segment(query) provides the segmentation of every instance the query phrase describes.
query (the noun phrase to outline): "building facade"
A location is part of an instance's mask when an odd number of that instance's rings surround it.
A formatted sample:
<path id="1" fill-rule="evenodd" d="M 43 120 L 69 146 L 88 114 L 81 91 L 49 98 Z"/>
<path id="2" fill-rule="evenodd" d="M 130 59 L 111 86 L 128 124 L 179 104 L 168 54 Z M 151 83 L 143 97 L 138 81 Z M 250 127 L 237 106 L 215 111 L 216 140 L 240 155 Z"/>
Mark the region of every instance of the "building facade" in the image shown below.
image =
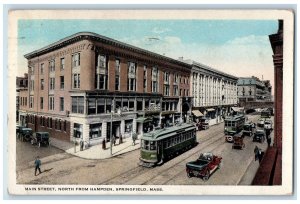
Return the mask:
<path id="1" fill-rule="evenodd" d="M 128 137 L 133 133 L 143 134 L 154 129 L 173 125 L 177 122 L 186 120 L 191 110 L 191 99 L 189 89 L 190 65 L 186 63 L 157 54 L 93 33 L 86 32 L 75 34 L 24 56 L 28 59 L 28 91 L 21 92 L 22 97 L 26 98 L 20 106 L 20 119 L 35 131 L 49 131 L 53 137 L 64 140 L 73 141 L 81 139 L 90 144 L 97 144 L 104 139 L 110 140 L 110 130 L 114 136 Z"/>
<path id="2" fill-rule="evenodd" d="M 16 121 L 18 124 L 19 120 L 19 113 L 20 103 L 23 103 L 23 101 L 20 101 L 24 99 L 22 98 L 20 98 L 20 91 L 25 90 L 27 90 L 28 86 L 28 75 L 26 74 L 25 73 L 23 77 L 16 77 Z"/>
<path id="3" fill-rule="evenodd" d="M 191 76 L 191 91 L 193 98 L 193 112 L 195 119 L 205 117 L 209 119 L 209 125 L 213 125 L 222 122 L 225 115 L 228 115 L 231 110 L 230 107 L 237 105 L 237 82 L 238 78 L 234 76 L 224 73 L 210 67 L 194 61 L 189 61 L 192 67 Z"/>
<path id="4" fill-rule="evenodd" d="M 258 78 L 254 76 L 250 77 L 242 77 L 238 79 L 237 86 L 237 90 L 239 102 L 247 102 L 266 101 L 271 101 L 271 95 L 272 87 L 269 80 L 261 80 Z"/>

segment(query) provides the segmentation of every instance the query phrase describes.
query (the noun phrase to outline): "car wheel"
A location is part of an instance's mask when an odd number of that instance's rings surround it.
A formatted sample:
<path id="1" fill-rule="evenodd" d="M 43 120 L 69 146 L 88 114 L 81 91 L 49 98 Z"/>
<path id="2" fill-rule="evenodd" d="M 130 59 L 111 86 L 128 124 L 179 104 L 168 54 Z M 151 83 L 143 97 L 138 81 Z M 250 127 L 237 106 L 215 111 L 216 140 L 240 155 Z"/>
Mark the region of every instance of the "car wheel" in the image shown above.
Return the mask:
<path id="1" fill-rule="evenodd" d="M 194 175 L 193 174 L 189 172 L 187 172 L 187 177 L 190 178 Z"/>
<path id="2" fill-rule="evenodd" d="M 206 173 L 203 177 L 203 180 L 206 181 L 208 180 L 210 175 L 210 171 L 208 169 Z"/>

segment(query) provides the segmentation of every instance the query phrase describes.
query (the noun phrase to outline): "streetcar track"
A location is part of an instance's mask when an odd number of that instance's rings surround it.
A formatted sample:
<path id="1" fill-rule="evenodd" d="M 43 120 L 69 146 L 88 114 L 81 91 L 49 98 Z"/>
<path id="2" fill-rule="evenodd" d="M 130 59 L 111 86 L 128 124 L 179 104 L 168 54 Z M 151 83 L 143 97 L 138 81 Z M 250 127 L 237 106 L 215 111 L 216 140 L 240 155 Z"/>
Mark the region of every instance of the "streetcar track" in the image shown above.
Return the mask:
<path id="1" fill-rule="evenodd" d="M 154 168 L 150 168 L 139 166 L 138 166 L 121 173 L 98 184 L 99 185 L 108 185 L 112 182 L 117 179 L 119 183 L 117 184 L 121 184 L 120 181 L 121 180 L 122 180 L 122 184 L 125 183 L 126 183 L 136 176 L 137 175 L 135 171 L 136 171 L 139 173 L 145 174 L 146 173 L 153 169 Z M 223 135 L 215 140 L 214 141 L 213 139 L 220 134 L 223 130 L 220 131 L 217 131 L 212 134 L 207 135 L 208 137 L 207 139 L 203 140 L 202 141 L 200 137 L 199 140 L 199 144 L 201 145 L 205 145 L 204 147 L 208 146 L 216 142 L 225 136 Z M 187 159 L 188 157 L 176 163 L 169 168 L 171 168 L 175 165 Z M 213 141 L 208 144 L 204 144 L 209 141 L 211 140 L 213 140 Z M 193 150 L 194 149 L 191 149 L 187 151 L 182 154 L 189 152 L 188 151 Z M 155 177 L 155 176 L 150 179 L 145 182 L 147 182 Z M 197 154 L 198 152 L 198 151 L 193 154 L 191 155 Z M 176 158 L 176 157 L 168 161 L 168 162 Z M 214 136 L 210 137 L 208 136 L 212 135 Z M 124 178 L 126 178 L 125 181 L 124 183 Z M 167 171 L 169 169 L 168 167 Z M 145 183 L 144 181 L 143 185 Z M 142 174 L 137 174 L 140 175 Z"/>

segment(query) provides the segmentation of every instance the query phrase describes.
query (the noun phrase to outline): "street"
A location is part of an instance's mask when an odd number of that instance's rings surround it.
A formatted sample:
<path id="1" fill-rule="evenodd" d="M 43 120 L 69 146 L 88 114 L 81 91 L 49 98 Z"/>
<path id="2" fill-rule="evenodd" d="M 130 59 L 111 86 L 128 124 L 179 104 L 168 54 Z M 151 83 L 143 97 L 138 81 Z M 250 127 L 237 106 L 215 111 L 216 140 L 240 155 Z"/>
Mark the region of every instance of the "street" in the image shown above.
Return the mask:
<path id="1" fill-rule="evenodd" d="M 258 161 L 254 161 L 254 149 L 255 145 L 264 150 L 268 147 L 266 141 L 262 144 L 252 142 L 252 137 L 245 136 L 244 140 L 245 146 L 244 150 L 232 149 L 232 143 L 225 142 L 224 135 L 224 123 L 215 125 L 204 131 L 198 131 L 197 134 L 198 145 L 190 150 L 159 166 L 152 168 L 142 167 L 138 165 L 140 153 L 138 149 L 109 159 L 99 160 L 88 160 L 73 156 L 66 153 L 51 146 L 50 148 L 44 147 L 39 148 L 28 143 L 23 143 L 17 140 L 17 184 L 78 184 L 101 185 L 117 184 L 118 185 L 124 184 L 129 185 L 250 185 L 253 178 L 259 165 Z M 193 177 L 188 179 L 185 170 L 185 166 L 187 162 L 196 160 L 202 152 L 211 152 L 222 157 L 222 164 L 221 168 L 211 175 L 208 181 L 204 181 L 200 178 Z M 33 164 L 34 160 L 37 155 L 41 158 L 42 164 L 41 168 L 43 173 L 35 177 Z M 260 116 L 258 115 L 247 115 L 250 121 L 256 122 Z"/>

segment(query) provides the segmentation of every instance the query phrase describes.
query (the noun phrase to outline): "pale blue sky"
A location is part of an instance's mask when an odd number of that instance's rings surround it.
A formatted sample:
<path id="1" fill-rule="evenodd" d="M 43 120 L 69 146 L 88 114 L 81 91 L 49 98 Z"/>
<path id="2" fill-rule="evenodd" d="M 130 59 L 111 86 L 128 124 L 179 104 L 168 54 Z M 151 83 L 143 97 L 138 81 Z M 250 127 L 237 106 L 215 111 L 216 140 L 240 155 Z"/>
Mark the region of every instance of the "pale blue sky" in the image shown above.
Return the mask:
<path id="1" fill-rule="evenodd" d="M 22 56 L 33 51 L 77 32 L 86 31 L 94 32 L 126 43 L 177 59 L 179 57 L 184 57 L 184 59 L 191 59 L 236 76 L 256 76 L 260 78 L 264 75 L 264 79 L 269 79 L 273 82 L 273 71 L 272 52 L 268 37 L 271 34 L 276 33 L 278 24 L 276 20 L 42 20 L 20 20 L 18 23 L 18 64 L 19 70 L 18 75 L 22 75 L 27 69 L 26 59 Z"/>

